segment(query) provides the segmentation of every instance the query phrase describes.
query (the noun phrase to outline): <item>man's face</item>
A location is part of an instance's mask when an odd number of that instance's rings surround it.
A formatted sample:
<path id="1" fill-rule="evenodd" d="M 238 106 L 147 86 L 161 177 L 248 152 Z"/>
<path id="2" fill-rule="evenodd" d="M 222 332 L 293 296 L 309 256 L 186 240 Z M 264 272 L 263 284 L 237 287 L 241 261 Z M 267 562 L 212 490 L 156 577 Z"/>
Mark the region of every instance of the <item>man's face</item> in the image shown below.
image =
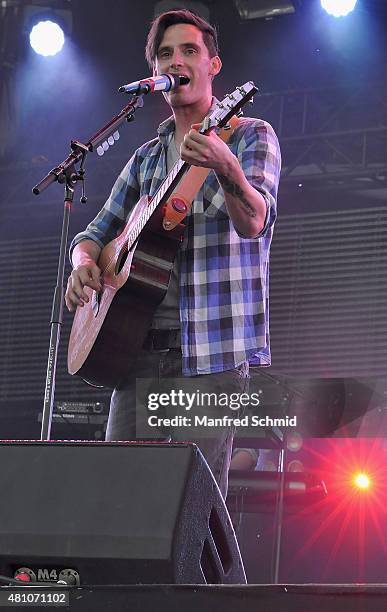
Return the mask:
<path id="1" fill-rule="evenodd" d="M 175 75 L 184 75 L 190 78 L 189 85 L 181 86 L 176 90 L 164 95 L 170 106 L 175 108 L 193 104 L 204 99 L 211 99 L 212 91 L 212 77 L 219 72 L 221 64 L 219 58 L 210 58 L 208 50 L 203 40 L 202 32 L 195 26 L 191 24 L 177 24 L 167 28 L 162 39 L 158 50 L 154 68 L 154 74 L 169 73 Z"/>

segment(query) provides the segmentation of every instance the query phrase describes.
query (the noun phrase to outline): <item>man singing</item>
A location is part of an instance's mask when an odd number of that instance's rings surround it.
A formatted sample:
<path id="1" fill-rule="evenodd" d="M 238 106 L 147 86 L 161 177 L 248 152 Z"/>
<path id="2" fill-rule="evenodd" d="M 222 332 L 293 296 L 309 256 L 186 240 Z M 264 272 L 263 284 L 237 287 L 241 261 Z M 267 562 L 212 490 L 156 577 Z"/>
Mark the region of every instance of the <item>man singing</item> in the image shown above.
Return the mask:
<path id="1" fill-rule="evenodd" d="M 101 275 L 97 260 L 102 248 L 117 235 L 142 194 L 152 196 L 179 157 L 193 166 L 205 167 L 211 170 L 187 217 L 184 239 L 175 261 L 167 294 L 155 312 L 150 330 L 130 378 L 113 391 L 107 431 L 107 440 L 136 439 L 136 412 L 135 389 L 136 378 L 194 376 L 200 389 L 241 393 L 247 390 L 249 360 L 260 366 L 271 365 L 268 322 L 268 268 L 269 252 L 276 212 L 276 200 L 280 169 L 280 153 L 277 139 L 270 125 L 259 119 L 241 118 L 227 145 L 213 130 L 205 135 L 198 133 L 197 126 L 213 108 L 212 82 L 223 66 L 219 57 L 216 30 L 200 17 L 186 10 L 173 10 L 158 16 L 151 26 L 146 47 L 146 58 L 154 74 L 186 75 L 190 82 L 164 94 L 173 114 L 159 126 L 157 137 L 141 146 L 134 154 L 115 182 L 110 196 L 100 212 L 84 231 L 76 236 L 71 246 L 73 270 L 68 282 L 66 302 L 69 311 L 82 306 L 88 300 L 84 286 L 101 291 Z M 231 455 L 234 427 L 218 427 L 215 436 L 192 439 L 188 430 L 172 432 L 172 439 L 196 442 L 203 453 L 225 497 L 227 490 L 227 476 Z"/>

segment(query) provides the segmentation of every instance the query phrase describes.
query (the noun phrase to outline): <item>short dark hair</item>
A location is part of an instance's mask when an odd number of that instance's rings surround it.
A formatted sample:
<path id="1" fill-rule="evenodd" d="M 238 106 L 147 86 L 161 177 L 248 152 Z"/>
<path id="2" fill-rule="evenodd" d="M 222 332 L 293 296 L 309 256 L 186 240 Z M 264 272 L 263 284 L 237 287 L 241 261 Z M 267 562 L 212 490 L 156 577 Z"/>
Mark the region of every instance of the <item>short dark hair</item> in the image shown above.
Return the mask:
<path id="1" fill-rule="evenodd" d="M 145 54 L 148 65 L 153 68 L 156 58 L 158 49 L 164 34 L 167 28 L 173 25 L 180 24 L 191 24 L 195 26 L 202 32 L 203 40 L 208 50 L 210 58 L 219 54 L 217 35 L 216 29 L 205 20 L 198 15 L 186 9 L 173 10 L 163 13 L 156 17 L 152 23 L 147 39 Z"/>

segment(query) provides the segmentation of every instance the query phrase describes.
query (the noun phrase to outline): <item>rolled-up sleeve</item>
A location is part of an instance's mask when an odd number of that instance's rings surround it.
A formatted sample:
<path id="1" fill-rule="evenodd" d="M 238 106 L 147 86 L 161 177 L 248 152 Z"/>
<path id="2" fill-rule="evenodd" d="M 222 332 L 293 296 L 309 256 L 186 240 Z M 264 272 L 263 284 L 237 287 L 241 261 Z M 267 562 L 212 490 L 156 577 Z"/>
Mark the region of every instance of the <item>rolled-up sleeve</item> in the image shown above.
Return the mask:
<path id="1" fill-rule="evenodd" d="M 269 228 L 273 225 L 277 215 L 277 197 L 281 166 L 281 154 L 278 139 L 271 125 L 263 120 L 246 118 L 239 129 L 245 128 L 238 145 L 237 156 L 246 177 L 249 182 L 257 191 L 263 195 L 267 205 L 267 211 L 264 226 L 260 233 L 253 239 L 265 236 Z"/>

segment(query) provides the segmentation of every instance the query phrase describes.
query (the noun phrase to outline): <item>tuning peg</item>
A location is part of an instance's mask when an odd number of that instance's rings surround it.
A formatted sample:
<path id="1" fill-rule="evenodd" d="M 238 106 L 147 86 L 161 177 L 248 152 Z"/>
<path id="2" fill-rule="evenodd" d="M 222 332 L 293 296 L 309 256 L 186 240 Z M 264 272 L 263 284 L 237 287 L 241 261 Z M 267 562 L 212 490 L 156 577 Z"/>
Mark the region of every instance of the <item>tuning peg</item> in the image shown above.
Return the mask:
<path id="1" fill-rule="evenodd" d="M 241 110 L 239 110 L 236 114 L 237 117 L 239 117 L 243 116 L 243 111 Z"/>
<path id="2" fill-rule="evenodd" d="M 249 103 L 252 104 L 254 103 L 254 98 L 253 97 L 249 99 Z"/>

